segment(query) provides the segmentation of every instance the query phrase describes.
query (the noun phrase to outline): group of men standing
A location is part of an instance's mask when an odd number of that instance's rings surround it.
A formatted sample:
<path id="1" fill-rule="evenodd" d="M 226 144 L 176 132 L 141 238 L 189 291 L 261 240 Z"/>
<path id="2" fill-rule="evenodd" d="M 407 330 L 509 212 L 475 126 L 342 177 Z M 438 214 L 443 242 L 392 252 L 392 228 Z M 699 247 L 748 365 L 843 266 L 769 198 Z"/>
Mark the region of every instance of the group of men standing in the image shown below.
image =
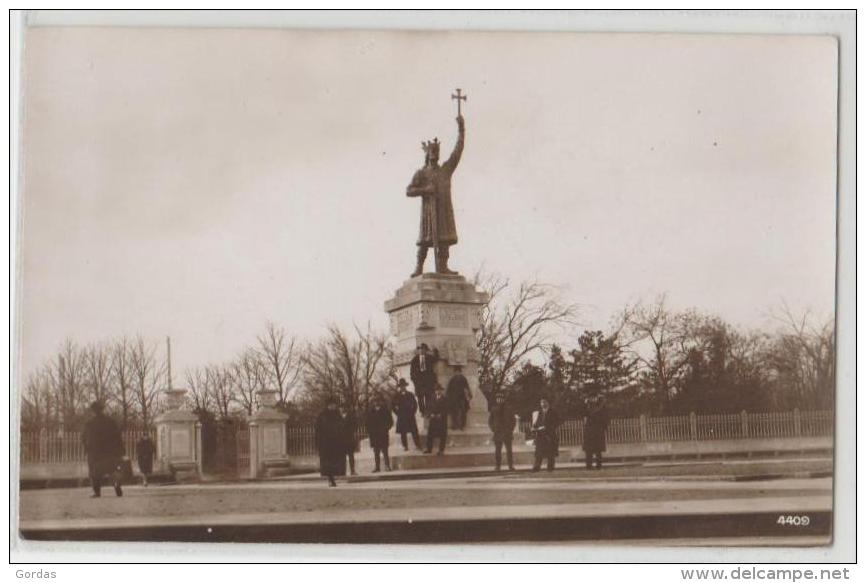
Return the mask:
<path id="1" fill-rule="evenodd" d="M 427 344 L 423 343 L 417 347 L 415 354 L 410 362 L 410 377 L 414 386 L 414 390 L 420 412 L 425 417 L 436 416 L 451 417 L 453 429 L 461 430 L 465 428 L 467 411 L 470 407 L 472 396 L 468 381 L 462 372 L 462 367 L 458 365 L 454 367 L 455 371 L 448 383 L 447 390 L 442 388 L 438 381 L 435 367 L 439 359 L 438 350 L 430 350 Z"/>
<path id="2" fill-rule="evenodd" d="M 533 470 L 538 472 L 546 459 L 548 471 L 554 471 L 559 447 L 558 428 L 561 423 L 560 417 L 556 410 L 551 407 L 550 401 L 543 396 L 540 400 L 539 409 L 533 413 L 531 432 L 535 447 L 535 458 Z M 587 400 L 583 428 L 582 445 L 585 455 L 586 469 L 592 469 L 594 461 L 594 469 L 601 469 L 603 453 L 606 449 L 606 433 L 609 422 L 609 413 L 604 398 L 600 396 L 595 396 Z"/>
<path id="3" fill-rule="evenodd" d="M 422 343 L 417 347 L 416 352 L 410 362 L 410 377 L 414 386 L 414 397 L 406 389 L 407 383 L 402 378 L 399 384 L 398 401 L 406 402 L 411 399 L 417 399 L 417 409 L 428 422 L 427 440 L 425 453 L 432 453 L 434 440 L 439 439 L 438 455 L 444 453 L 448 427 L 448 419 L 451 418 L 451 428 L 457 430 L 465 429 L 468 410 L 471 406 L 472 392 L 460 365 L 454 367 L 454 373 L 448 382 L 446 391 L 439 382 L 436 372 L 436 364 L 439 359 L 438 351 L 429 349 L 428 344 Z M 411 434 L 419 450 L 414 410 L 409 416 L 410 407 L 405 405 L 400 409 L 405 411 L 406 415 L 403 420 L 398 417 L 398 429 L 405 449 L 407 449 L 406 433 Z M 402 433 L 401 428 L 407 429 Z"/>
<path id="4" fill-rule="evenodd" d="M 414 393 L 409 391 L 407 381 L 401 377 L 389 407 L 382 397 L 372 399 L 366 413 L 365 422 L 375 462 L 374 472 L 380 472 L 382 459 L 387 472 L 391 470 L 389 451 L 389 433 L 392 426 L 398 434 L 404 451 L 408 451 L 410 435 L 415 447 L 429 455 L 438 439 L 438 455 L 444 454 L 447 442 L 449 417 L 452 429 L 464 430 L 472 396 L 469 384 L 460 366 L 456 366 L 446 391 L 437 380 L 436 367 L 439 355 L 425 344 L 420 344 L 410 363 L 410 377 L 414 386 Z M 321 473 L 328 478 L 330 485 L 335 486 L 334 476 L 345 475 L 347 459 L 351 474 L 355 475 L 354 455 L 358 445 L 356 436 L 357 421 L 345 408 L 338 407 L 336 400 L 331 400 L 316 422 L 316 439 L 321 459 Z M 561 423 L 560 416 L 547 398 L 541 397 L 537 411 L 533 412 L 530 436 L 535 447 L 534 471 L 539 471 L 544 464 L 549 472 L 555 469 L 559 446 L 558 429 Z M 509 470 L 514 470 L 513 437 L 518 417 L 504 391 L 488 396 L 488 423 L 493 435 L 495 468 L 498 472 L 503 466 L 502 451 L 505 450 L 505 462 Z M 607 410 L 602 399 L 591 399 L 587 405 L 583 444 L 587 468 L 600 468 L 602 453 L 605 449 L 605 434 L 608 422 Z M 427 422 L 426 447 L 422 447 L 416 416 L 419 411 Z"/>

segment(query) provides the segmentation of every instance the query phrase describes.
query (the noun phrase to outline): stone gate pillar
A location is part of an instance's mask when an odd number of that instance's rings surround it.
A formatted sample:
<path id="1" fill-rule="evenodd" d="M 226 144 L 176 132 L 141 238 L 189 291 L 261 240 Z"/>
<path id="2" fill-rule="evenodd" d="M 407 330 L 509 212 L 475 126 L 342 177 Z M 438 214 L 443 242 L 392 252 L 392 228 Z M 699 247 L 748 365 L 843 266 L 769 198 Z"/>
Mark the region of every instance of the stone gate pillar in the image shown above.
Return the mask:
<path id="1" fill-rule="evenodd" d="M 276 409 L 277 391 L 269 390 L 262 390 L 258 392 L 259 409 L 250 417 L 249 423 L 250 439 L 250 474 L 252 478 L 278 474 L 289 467 L 290 463 L 287 453 L 287 438 L 286 425 L 288 416 Z"/>
<path id="2" fill-rule="evenodd" d="M 390 330 L 395 340 L 395 364 L 398 375 L 405 378 L 411 384 L 409 369 L 416 347 L 422 343 L 438 350 L 440 358 L 436 368 L 437 377 L 440 384 L 446 388 L 456 366 L 462 366 L 464 375 L 468 380 L 473 396 L 467 422 L 467 428 L 487 425 L 487 401 L 479 390 L 477 332 L 481 324 L 481 311 L 489 300 L 488 294 L 478 290 L 461 275 L 426 273 L 407 280 L 385 304 L 385 311 L 390 315 Z"/>
<path id="3" fill-rule="evenodd" d="M 182 409 L 186 389 L 169 389 L 164 391 L 166 410 L 154 419 L 157 432 L 156 452 L 157 456 L 156 470 L 162 473 L 169 473 L 176 477 L 183 475 L 201 476 L 202 453 L 201 448 L 201 425 L 194 413 Z"/>

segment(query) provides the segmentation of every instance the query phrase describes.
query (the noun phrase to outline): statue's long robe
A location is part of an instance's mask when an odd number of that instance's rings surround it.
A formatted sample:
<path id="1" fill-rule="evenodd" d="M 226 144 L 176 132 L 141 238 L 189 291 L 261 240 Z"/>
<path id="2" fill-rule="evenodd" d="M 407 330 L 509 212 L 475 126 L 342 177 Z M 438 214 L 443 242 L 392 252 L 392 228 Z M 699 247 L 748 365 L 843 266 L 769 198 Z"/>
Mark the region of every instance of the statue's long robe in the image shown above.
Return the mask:
<path id="1" fill-rule="evenodd" d="M 440 166 L 426 166 L 416 172 L 407 190 L 407 196 L 421 196 L 416 189 L 422 188 L 432 185 L 434 192 L 433 196 L 423 196 L 419 234 L 417 245 L 422 246 L 434 246 L 436 242 L 436 232 L 433 225 L 438 225 L 438 245 L 450 245 L 457 244 L 458 240 L 451 195 L 451 177 L 459 162 L 462 153 L 464 140 L 464 133 L 461 129 L 454 151 L 446 162 Z"/>

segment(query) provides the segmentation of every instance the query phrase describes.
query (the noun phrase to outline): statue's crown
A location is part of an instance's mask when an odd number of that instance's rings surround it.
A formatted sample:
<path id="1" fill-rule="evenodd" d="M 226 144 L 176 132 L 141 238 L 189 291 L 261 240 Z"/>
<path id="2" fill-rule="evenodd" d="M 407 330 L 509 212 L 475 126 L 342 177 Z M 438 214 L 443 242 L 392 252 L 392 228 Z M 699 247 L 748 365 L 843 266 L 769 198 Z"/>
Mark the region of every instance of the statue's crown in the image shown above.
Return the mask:
<path id="1" fill-rule="evenodd" d="M 422 142 L 422 147 L 424 151 L 428 154 L 432 152 L 439 153 L 439 143 L 438 138 L 434 138 L 432 141 L 428 141 Z"/>

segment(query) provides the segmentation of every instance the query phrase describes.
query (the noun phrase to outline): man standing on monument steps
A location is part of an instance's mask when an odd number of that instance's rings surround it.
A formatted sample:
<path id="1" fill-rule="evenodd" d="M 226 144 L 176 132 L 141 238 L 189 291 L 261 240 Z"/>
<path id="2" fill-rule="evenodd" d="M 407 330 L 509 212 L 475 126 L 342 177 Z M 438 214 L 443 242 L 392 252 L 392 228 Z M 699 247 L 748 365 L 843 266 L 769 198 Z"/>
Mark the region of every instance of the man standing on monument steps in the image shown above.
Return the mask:
<path id="1" fill-rule="evenodd" d="M 416 352 L 410 363 L 410 377 L 413 382 L 419 408 L 422 414 L 426 416 L 429 403 L 432 399 L 433 391 L 437 381 L 435 369 L 435 365 L 438 358 L 438 352 L 431 353 L 426 343 L 422 343 L 417 347 Z"/>
<path id="2" fill-rule="evenodd" d="M 415 396 L 406 390 L 408 384 L 404 378 L 400 378 L 398 382 L 398 390 L 393 400 L 392 408 L 396 416 L 396 433 L 400 434 L 401 441 L 404 451 L 408 451 L 408 445 L 407 434 L 411 434 L 414 444 L 417 449 L 422 449 L 420 444 L 419 433 L 415 416 L 418 409 L 418 404 Z"/>
<path id="3" fill-rule="evenodd" d="M 459 134 L 456 145 L 450 157 L 440 166 L 439 161 L 439 143 L 438 138 L 422 143 L 422 147 L 425 153 L 425 166 L 417 171 L 407 189 L 407 197 L 422 197 L 422 206 L 416 268 L 411 277 L 421 275 L 429 248 L 433 246 L 435 255 L 435 272 L 441 274 L 455 274 L 448 267 L 449 247 L 458 242 L 454 213 L 451 196 L 451 177 L 459 162 L 463 150 L 465 129 L 463 116 L 458 114 L 457 121 Z M 457 99 L 465 99 L 464 95 Z"/>

